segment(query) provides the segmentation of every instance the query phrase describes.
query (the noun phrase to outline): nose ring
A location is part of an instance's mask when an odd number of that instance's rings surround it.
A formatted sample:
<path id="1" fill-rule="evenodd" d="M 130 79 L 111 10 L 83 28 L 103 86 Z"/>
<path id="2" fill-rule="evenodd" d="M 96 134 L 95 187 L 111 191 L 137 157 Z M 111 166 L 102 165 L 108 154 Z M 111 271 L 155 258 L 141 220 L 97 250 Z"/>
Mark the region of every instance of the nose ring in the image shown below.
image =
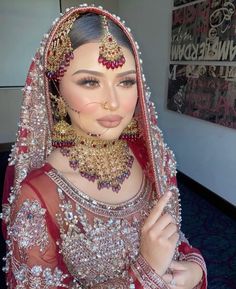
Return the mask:
<path id="1" fill-rule="evenodd" d="M 103 103 L 102 106 L 105 110 L 110 110 L 110 108 L 108 102 L 107 101 Z"/>
<path id="2" fill-rule="evenodd" d="M 105 110 L 114 111 L 116 110 L 115 106 L 114 108 L 111 106 L 110 106 L 108 101 L 107 101 L 103 103 L 102 106 Z"/>

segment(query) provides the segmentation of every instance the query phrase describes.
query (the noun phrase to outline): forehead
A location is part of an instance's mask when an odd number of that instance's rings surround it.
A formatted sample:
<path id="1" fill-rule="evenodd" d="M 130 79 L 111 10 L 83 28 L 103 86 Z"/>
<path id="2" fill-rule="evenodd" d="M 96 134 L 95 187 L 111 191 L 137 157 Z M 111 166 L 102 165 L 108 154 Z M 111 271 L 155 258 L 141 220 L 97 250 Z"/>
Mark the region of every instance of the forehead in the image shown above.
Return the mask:
<path id="1" fill-rule="evenodd" d="M 124 56 L 126 60 L 123 66 L 118 68 L 113 69 L 108 69 L 104 66 L 98 62 L 99 52 L 99 45 L 101 45 L 97 42 L 93 42 L 95 43 L 87 43 L 81 46 L 74 50 L 73 55 L 74 53 L 74 57 L 71 61 L 68 70 L 69 71 L 80 68 L 87 69 L 91 69 L 106 73 L 118 72 L 119 73 L 130 69 L 135 70 L 135 60 L 133 55 L 129 49 L 125 47 L 122 47 L 122 49 Z"/>

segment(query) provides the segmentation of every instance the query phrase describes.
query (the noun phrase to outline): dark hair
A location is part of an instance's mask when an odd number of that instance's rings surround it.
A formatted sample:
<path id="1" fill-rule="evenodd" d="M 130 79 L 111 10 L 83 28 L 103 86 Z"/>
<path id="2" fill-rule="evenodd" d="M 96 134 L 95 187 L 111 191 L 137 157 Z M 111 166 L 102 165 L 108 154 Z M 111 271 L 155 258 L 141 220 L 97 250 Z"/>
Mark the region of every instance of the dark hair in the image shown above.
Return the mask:
<path id="1" fill-rule="evenodd" d="M 73 49 L 75 49 L 84 44 L 89 43 L 100 40 L 103 34 L 103 29 L 101 16 L 97 14 L 91 13 L 85 13 L 76 19 L 69 34 L 71 41 Z M 121 28 L 112 21 L 108 19 L 108 27 L 110 32 L 115 38 L 119 45 L 123 46 L 129 49 L 133 53 L 132 47 L 130 42 L 128 38 Z"/>

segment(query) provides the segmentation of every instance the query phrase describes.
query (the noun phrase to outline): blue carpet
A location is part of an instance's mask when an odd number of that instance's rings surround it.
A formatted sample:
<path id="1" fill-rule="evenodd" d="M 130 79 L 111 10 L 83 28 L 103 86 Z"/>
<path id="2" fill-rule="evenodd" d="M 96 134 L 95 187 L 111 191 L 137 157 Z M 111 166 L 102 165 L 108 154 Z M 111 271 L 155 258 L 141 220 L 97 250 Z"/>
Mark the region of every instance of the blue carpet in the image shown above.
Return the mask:
<path id="1" fill-rule="evenodd" d="M 236 289 L 236 220 L 232 219 L 224 214 L 218 209 L 197 194 L 197 192 L 189 188 L 186 184 L 179 182 L 179 187 L 181 195 L 182 211 L 182 215 L 183 219 L 182 224 L 182 229 L 191 244 L 201 250 L 206 262 L 208 271 L 208 289 Z"/>

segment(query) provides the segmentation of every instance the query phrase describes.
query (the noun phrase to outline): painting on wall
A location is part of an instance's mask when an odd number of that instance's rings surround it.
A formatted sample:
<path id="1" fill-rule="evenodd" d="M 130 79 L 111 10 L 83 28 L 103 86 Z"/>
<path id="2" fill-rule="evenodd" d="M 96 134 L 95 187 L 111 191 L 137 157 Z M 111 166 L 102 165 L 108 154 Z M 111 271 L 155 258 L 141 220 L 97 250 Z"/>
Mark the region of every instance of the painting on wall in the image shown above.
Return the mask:
<path id="1" fill-rule="evenodd" d="M 168 109 L 181 113 L 228 127 L 236 129 L 236 67 L 232 66 L 190 65 L 184 65 L 170 64 L 169 84 L 167 104 Z"/>
<path id="2" fill-rule="evenodd" d="M 170 60 L 173 61 L 236 61 L 236 0 L 227 1 L 211 0 L 206 0 L 174 10 L 172 14 L 172 30 L 171 51 Z"/>
<path id="3" fill-rule="evenodd" d="M 174 5 L 175 7 L 190 3 L 195 1 L 197 0 L 174 0 Z"/>

